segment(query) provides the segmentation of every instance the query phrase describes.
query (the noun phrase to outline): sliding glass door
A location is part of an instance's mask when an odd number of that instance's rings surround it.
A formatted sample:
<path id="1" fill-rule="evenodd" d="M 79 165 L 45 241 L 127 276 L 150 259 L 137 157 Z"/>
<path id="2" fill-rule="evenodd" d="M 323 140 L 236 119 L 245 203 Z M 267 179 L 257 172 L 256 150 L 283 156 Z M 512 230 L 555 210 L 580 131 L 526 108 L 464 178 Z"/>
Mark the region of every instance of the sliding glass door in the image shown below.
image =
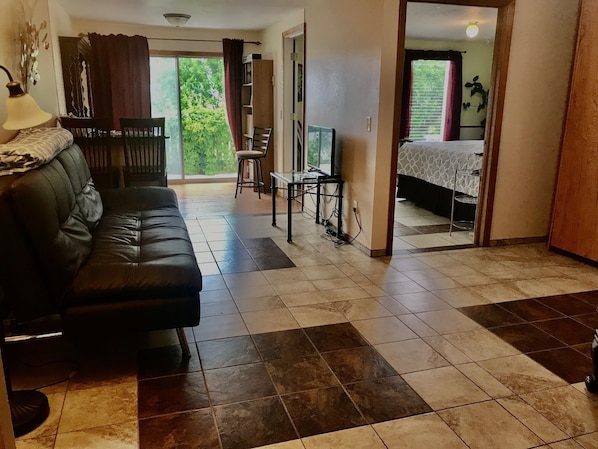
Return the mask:
<path id="1" fill-rule="evenodd" d="M 151 82 L 152 117 L 166 117 L 167 147 L 167 170 L 169 179 L 198 180 L 208 180 L 216 178 L 234 178 L 236 174 L 236 162 L 233 145 L 225 111 L 223 67 L 222 58 L 206 57 L 152 56 L 150 60 Z"/>

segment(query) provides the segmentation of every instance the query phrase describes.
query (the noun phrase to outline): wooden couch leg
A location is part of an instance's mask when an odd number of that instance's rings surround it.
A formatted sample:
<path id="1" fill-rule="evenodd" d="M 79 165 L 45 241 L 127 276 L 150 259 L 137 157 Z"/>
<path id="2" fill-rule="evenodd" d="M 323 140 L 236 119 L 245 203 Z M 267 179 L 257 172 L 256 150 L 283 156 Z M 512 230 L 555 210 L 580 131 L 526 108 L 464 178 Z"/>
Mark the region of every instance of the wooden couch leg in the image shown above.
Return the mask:
<path id="1" fill-rule="evenodd" d="M 183 356 L 186 358 L 191 358 L 191 354 L 186 336 L 183 328 L 176 328 L 177 335 L 181 346 Z"/>
<path id="2" fill-rule="evenodd" d="M 592 356 L 593 374 L 587 376 L 585 380 L 586 387 L 588 391 L 595 394 L 598 393 L 598 338 L 598 330 L 596 330 L 592 344 L 591 350 Z"/>

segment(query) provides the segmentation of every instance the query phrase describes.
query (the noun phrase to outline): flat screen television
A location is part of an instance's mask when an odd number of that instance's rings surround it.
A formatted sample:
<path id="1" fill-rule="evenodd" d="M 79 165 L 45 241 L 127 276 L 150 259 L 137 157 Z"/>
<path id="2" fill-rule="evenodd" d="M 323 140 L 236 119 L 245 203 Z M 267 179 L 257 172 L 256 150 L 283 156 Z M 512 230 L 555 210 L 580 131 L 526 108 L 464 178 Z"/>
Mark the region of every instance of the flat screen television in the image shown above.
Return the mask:
<path id="1" fill-rule="evenodd" d="M 329 176 L 340 176 L 340 149 L 336 144 L 336 136 L 335 129 L 331 128 L 314 125 L 308 125 L 307 132 L 307 164 L 310 171 L 314 171 Z"/>

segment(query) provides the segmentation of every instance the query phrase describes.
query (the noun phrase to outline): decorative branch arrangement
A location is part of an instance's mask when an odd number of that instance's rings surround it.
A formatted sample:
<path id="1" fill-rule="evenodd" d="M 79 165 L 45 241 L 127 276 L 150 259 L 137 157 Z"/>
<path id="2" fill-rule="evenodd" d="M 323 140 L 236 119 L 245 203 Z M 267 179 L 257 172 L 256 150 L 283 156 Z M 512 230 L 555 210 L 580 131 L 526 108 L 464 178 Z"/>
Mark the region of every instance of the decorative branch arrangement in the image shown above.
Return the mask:
<path id="1" fill-rule="evenodd" d="M 24 91 L 27 92 L 29 84 L 36 85 L 40 78 L 40 74 L 38 68 L 38 58 L 40 47 L 47 50 L 50 45 L 48 41 L 48 35 L 46 31 L 40 41 L 40 34 L 48 26 L 45 20 L 38 27 L 30 21 L 26 21 L 24 28 L 19 35 L 21 56 L 20 65 L 21 83 Z"/>

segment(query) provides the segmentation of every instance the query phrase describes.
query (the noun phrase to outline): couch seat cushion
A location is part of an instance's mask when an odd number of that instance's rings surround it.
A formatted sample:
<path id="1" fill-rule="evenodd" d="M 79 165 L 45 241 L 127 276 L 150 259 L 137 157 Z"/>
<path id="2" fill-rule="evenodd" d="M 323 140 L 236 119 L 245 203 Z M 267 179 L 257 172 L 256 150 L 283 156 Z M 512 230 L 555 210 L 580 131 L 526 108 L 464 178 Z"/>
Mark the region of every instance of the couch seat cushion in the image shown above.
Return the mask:
<path id="1" fill-rule="evenodd" d="M 113 302 L 125 300 L 196 295 L 201 289 L 201 276 L 184 221 L 177 207 L 172 204 L 153 209 L 132 211 L 114 210 L 106 210 L 98 226 L 93 233 L 93 246 L 88 261 L 81 269 L 73 282 L 71 291 L 66 300 L 67 306 L 91 304 L 97 301 L 106 302 L 108 297 Z"/>

